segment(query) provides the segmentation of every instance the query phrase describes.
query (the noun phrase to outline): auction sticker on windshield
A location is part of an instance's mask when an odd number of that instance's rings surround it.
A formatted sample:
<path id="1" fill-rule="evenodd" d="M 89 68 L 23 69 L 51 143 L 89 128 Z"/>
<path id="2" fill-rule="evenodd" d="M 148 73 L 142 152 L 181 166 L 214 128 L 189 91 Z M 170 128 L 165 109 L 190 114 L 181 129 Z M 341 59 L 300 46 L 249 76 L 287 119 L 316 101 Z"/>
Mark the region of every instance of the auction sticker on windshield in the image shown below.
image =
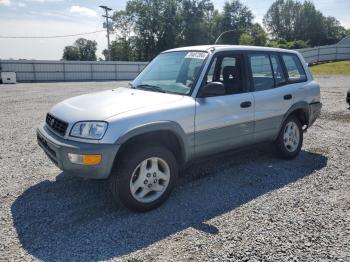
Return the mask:
<path id="1" fill-rule="evenodd" d="M 192 59 L 200 59 L 204 60 L 206 57 L 208 53 L 204 52 L 189 52 L 185 57 L 185 58 Z"/>

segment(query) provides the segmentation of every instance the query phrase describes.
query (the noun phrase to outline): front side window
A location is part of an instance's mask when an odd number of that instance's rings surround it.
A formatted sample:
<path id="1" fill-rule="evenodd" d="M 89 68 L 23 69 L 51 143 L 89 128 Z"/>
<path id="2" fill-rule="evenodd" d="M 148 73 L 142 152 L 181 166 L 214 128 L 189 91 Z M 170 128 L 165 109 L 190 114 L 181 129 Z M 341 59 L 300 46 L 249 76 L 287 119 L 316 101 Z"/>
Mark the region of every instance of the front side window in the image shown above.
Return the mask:
<path id="1" fill-rule="evenodd" d="M 219 55 L 214 58 L 205 79 L 204 84 L 211 82 L 220 82 L 224 84 L 225 91 L 227 95 L 231 94 L 235 94 L 244 92 L 243 80 L 242 75 L 242 70 L 241 66 L 242 64 L 242 60 L 240 55 Z"/>
<path id="2" fill-rule="evenodd" d="M 252 75 L 254 86 L 255 91 L 261 91 L 270 89 L 274 88 L 274 77 L 273 72 L 271 66 L 270 59 L 268 54 L 256 54 L 252 55 L 249 55 L 249 59 Z"/>
<path id="3" fill-rule="evenodd" d="M 288 80 L 291 82 L 299 82 L 306 81 L 307 78 L 305 72 L 301 63 L 299 59 L 296 55 L 289 55 L 284 54 L 286 55 L 282 55 L 283 60 L 287 70 L 288 76 Z"/>
<path id="4" fill-rule="evenodd" d="M 157 56 L 142 72 L 133 82 L 132 86 L 137 89 L 141 89 L 155 91 L 182 94 L 189 94 L 197 79 L 201 70 L 203 64 L 206 59 L 208 52 L 178 52 L 174 52 L 164 53 Z"/>

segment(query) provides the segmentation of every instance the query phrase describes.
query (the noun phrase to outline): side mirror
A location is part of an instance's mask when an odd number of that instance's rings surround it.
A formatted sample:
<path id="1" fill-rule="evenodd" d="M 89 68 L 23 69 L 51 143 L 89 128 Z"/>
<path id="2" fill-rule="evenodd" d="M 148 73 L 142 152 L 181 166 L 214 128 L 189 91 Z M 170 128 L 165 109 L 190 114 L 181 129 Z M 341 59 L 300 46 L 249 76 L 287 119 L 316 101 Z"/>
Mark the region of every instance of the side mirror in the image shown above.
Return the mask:
<path id="1" fill-rule="evenodd" d="M 211 82 L 207 84 L 202 88 L 201 94 L 200 92 L 201 96 L 202 97 L 220 96 L 227 94 L 223 83 L 219 82 Z"/>

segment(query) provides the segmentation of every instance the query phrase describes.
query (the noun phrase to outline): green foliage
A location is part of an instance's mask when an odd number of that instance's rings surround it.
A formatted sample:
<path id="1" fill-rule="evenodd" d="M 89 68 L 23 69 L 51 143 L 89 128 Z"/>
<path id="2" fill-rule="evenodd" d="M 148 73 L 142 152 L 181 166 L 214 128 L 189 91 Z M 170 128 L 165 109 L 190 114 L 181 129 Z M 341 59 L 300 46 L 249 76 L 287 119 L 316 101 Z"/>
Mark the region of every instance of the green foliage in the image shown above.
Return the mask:
<path id="1" fill-rule="evenodd" d="M 71 60 L 90 61 L 96 61 L 97 42 L 95 41 L 89 40 L 82 38 L 80 38 L 75 41 L 74 45 L 65 47 L 63 53 L 63 59 L 66 60 Z"/>
<path id="2" fill-rule="evenodd" d="M 238 0 L 232 0 L 226 3 L 223 12 L 214 9 L 213 3 L 209 0 L 129 0 L 124 11 L 116 12 L 113 17 L 116 32 L 118 36 L 111 46 L 111 56 L 112 60 L 133 60 L 148 61 L 152 59 L 160 52 L 169 49 L 181 46 L 208 44 L 213 44 L 222 31 L 234 30 L 222 38 L 220 43 L 231 44 L 238 44 L 241 34 L 245 32 L 252 34 L 254 30 L 252 22 L 253 18 L 252 12 Z M 266 34 L 260 25 L 259 29 L 254 37 L 254 42 L 261 44 L 266 41 Z M 105 50 L 103 54 L 108 54 Z"/>
<path id="3" fill-rule="evenodd" d="M 212 20 L 212 15 L 214 8 L 213 4 L 208 0 L 181 0 L 179 8 L 179 16 L 178 16 L 180 23 L 179 31 L 179 36 L 176 41 L 177 46 L 182 46 L 204 44 L 209 44 L 213 38 L 210 35 L 210 23 Z"/>
<path id="4" fill-rule="evenodd" d="M 242 45 L 253 45 L 254 43 L 254 39 L 250 34 L 244 33 L 242 34 L 241 35 L 239 40 L 239 44 Z"/>
<path id="5" fill-rule="evenodd" d="M 232 0 L 228 2 L 225 2 L 222 15 L 221 32 L 230 30 L 232 31 L 226 34 L 220 39 L 220 43 L 229 44 L 239 44 L 241 34 L 249 30 L 252 25 L 253 15 L 250 9 L 244 5 L 238 0 Z"/>
<path id="6" fill-rule="evenodd" d="M 286 41 L 285 39 L 281 39 L 276 41 L 274 40 L 270 40 L 267 42 L 267 46 L 276 48 L 291 49 L 300 49 L 310 47 L 309 43 L 305 41 L 301 40 L 291 41 Z"/>
<path id="7" fill-rule="evenodd" d="M 313 2 L 309 1 L 300 2 L 295 0 L 276 0 L 270 7 L 263 20 L 264 25 L 275 39 L 285 39 L 288 41 L 292 41 L 299 40 L 308 41 L 311 46 L 333 44 L 337 42 L 346 35 L 346 31 L 334 17 L 325 17 L 321 12 L 317 10 Z"/>
<path id="8" fill-rule="evenodd" d="M 181 46 L 208 44 L 213 44 L 220 34 L 227 31 L 219 40 L 219 44 L 239 44 L 297 49 L 317 45 L 332 44 L 337 42 L 343 37 L 350 32 L 345 30 L 334 17 L 326 17 L 316 9 L 313 3 L 307 0 L 303 2 L 299 0 L 276 0 L 270 7 L 263 20 L 264 24 L 273 40 L 271 40 L 261 25 L 252 21 L 254 17 L 251 10 L 239 0 L 230 0 L 225 3 L 222 11 L 216 10 L 211 0 L 128 0 L 125 10 L 115 12 L 113 16 L 114 30 L 118 36 L 111 42 L 111 60 L 140 61 L 149 61 L 162 51 Z M 76 50 L 68 50 L 74 54 Z M 107 55 L 106 49 L 103 54 Z"/>
<path id="9" fill-rule="evenodd" d="M 263 18 L 263 22 L 265 26 L 274 38 L 285 39 L 288 41 L 294 40 L 294 31 L 296 18 L 298 14 L 301 5 L 298 1 L 290 0 L 277 0 L 272 4 Z"/>
<path id="10" fill-rule="evenodd" d="M 80 54 L 79 49 L 75 46 L 67 46 L 64 48 L 63 55 L 63 59 L 66 60 L 71 60 L 73 61 L 80 60 Z"/>
<path id="11" fill-rule="evenodd" d="M 267 34 L 260 24 L 256 23 L 251 26 L 249 31 L 252 36 L 254 40 L 254 43 L 252 43 L 256 46 L 265 46 L 267 42 L 268 38 Z"/>

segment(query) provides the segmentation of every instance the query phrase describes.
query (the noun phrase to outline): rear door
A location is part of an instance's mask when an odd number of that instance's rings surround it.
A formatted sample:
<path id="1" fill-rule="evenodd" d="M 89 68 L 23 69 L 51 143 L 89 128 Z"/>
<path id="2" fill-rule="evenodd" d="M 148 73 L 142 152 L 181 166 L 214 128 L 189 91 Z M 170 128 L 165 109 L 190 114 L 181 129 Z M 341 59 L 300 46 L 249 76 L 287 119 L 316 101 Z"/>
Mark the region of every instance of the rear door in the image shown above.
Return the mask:
<path id="1" fill-rule="evenodd" d="M 226 94 L 220 96 L 202 97 L 199 90 L 196 100 L 195 131 L 195 149 L 197 155 L 203 155 L 218 152 L 248 144 L 253 141 L 254 119 L 254 99 L 246 80 L 246 71 L 242 54 L 238 54 L 225 52 L 224 54 L 218 54 L 212 60 L 211 64 L 202 84 L 201 89 L 207 82 L 220 82 L 224 83 Z"/>
<path id="2" fill-rule="evenodd" d="M 289 85 L 285 75 L 284 67 L 278 53 L 265 53 L 252 53 L 248 54 L 248 61 L 252 85 L 255 104 L 254 117 L 255 122 L 254 131 L 254 139 L 256 143 L 273 139 L 278 135 L 280 126 L 283 120 L 284 115 L 293 104 L 293 88 Z"/>
<path id="3" fill-rule="evenodd" d="M 305 71 L 299 58 L 296 54 L 288 53 L 285 53 L 281 54 L 282 61 L 285 67 L 286 74 L 288 82 L 292 91 L 293 98 L 294 102 L 303 101 L 304 101 L 307 96 L 307 91 L 305 87 L 307 81 L 307 77 Z"/>

